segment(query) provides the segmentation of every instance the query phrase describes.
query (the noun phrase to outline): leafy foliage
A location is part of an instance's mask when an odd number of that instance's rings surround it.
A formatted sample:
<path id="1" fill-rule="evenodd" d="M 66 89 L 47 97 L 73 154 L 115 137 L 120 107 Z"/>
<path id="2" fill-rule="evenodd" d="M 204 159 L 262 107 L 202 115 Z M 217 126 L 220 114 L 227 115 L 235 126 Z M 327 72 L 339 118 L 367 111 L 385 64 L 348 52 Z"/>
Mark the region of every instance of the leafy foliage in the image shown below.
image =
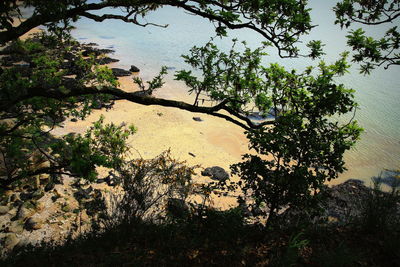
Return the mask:
<path id="1" fill-rule="evenodd" d="M 368 74 L 376 67 L 383 65 L 387 68 L 392 65 L 400 65 L 400 59 L 399 49 L 400 41 L 400 35 L 396 26 L 389 28 L 381 39 L 375 39 L 366 35 L 364 30 L 360 28 L 355 30 L 351 30 L 347 36 L 349 45 L 355 53 L 353 57 L 353 62 L 360 63 L 361 67 L 360 72 L 364 74 Z M 400 14 L 400 1 L 396 0 L 371 1 L 355 0 L 345 0 L 336 4 L 334 8 L 337 18 L 335 23 L 347 28 L 354 23 L 369 25 L 373 25 L 388 24 L 397 21 Z"/>
<path id="2" fill-rule="evenodd" d="M 361 131 L 356 122 L 340 123 L 336 120 L 337 116 L 354 111 L 356 107 L 353 97 L 353 91 L 335 83 L 334 79 L 347 71 L 346 53 L 334 64 L 328 65 L 323 62 L 313 71 L 313 66 L 301 73 L 286 70 L 278 64 L 263 65 L 262 60 L 267 46 L 274 46 L 281 57 L 295 57 L 301 54 L 296 45 L 302 35 L 308 33 L 313 28 L 306 1 L 289 0 L 285 1 L 270 0 L 266 1 L 136 1 L 120 0 L 91 2 L 85 1 L 65 0 L 50 4 L 40 0 L 30 0 L 22 3 L 33 8 L 33 15 L 14 27 L 11 13 L 20 11 L 20 7 L 7 0 L 8 7 L 1 14 L 1 18 L 5 23 L 0 34 L 0 42 L 15 41 L 8 49 L 9 53 L 26 62 L 29 67 L 23 72 L 16 66 L 2 70 L 1 77 L 0 107 L 2 123 L 0 135 L 5 166 L 2 184 L 7 185 L 23 178 L 50 171 L 82 176 L 90 180 L 96 177 L 95 166 L 103 166 L 121 171 L 126 167 L 124 157 L 128 152 L 126 141 L 134 129 L 126 129 L 122 126 L 104 125 L 103 117 L 84 135 L 70 135 L 56 140 L 48 133 L 68 116 L 83 120 L 100 101 L 111 105 L 113 100 L 124 99 L 143 104 L 154 104 L 176 107 L 195 112 L 201 112 L 224 118 L 247 129 L 250 145 L 259 155 L 244 155 L 245 162 L 237 164 L 232 169 L 243 178 L 245 192 L 251 193 L 256 206 L 268 205 L 270 219 L 285 205 L 301 205 L 308 206 L 318 198 L 318 192 L 325 181 L 336 178 L 344 170 L 343 153 L 353 145 Z M 183 59 L 201 74 L 186 70 L 177 71 L 175 78 L 184 82 L 196 97 L 192 106 L 186 103 L 149 97 L 153 91 L 162 86 L 166 68 L 145 86 L 140 77 L 133 80 L 143 92 L 128 93 L 118 89 L 118 82 L 110 70 L 97 64 L 98 60 L 96 53 L 83 53 L 84 48 L 75 42 L 70 35 L 70 22 L 82 16 L 97 21 L 116 19 L 142 26 L 153 24 L 140 21 L 147 13 L 166 5 L 181 8 L 192 14 L 204 17 L 215 23 L 217 34 L 223 37 L 228 29 L 250 29 L 262 35 L 266 40 L 261 47 L 254 50 L 235 40 L 229 52 L 221 52 L 212 40 L 202 47 L 195 47 Z M 15 40 L 25 32 L 40 24 L 45 24 L 51 33 L 24 42 Z M 311 41 L 307 46 L 312 51 L 307 55 L 314 59 L 323 54 L 323 44 L 319 41 Z M 33 169 L 29 160 L 33 151 L 38 151 L 42 162 L 49 162 L 45 168 Z M 259 124 L 249 120 L 248 115 L 253 111 L 274 117 Z M 90 12 L 105 8 L 122 8 L 126 15 L 107 14 L 99 15 Z M 150 172 L 147 164 L 152 167 L 160 163 L 156 160 L 157 164 L 136 162 L 142 169 L 130 171 L 128 177 L 136 177 L 137 173 Z M 360 57 L 364 59 L 371 55 L 381 58 L 377 47 Z M 210 107 L 203 105 L 206 100 L 218 104 Z M 141 195 L 138 184 L 133 190 L 134 195 Z M 226 110 L 230 115 L 220 114 L 219 110 Z M 242 52 L 235 51 L 240 44 Z M 356 39 L 354 47 L 362 41 Z"/>
<path id="3" fill-rule="evenodd" d="M 361 130 L 355 121 L 344 124 L 339 123 L 332 116 L 354 111 L 356 105 L 352 98 L 353 91 L 333 82 L 333 78 L 344 73 L 347 67 L 344 57 L 331 65 L 327 65 L 323 62 L 320 63 L 317 76 L 311 75 L 311 68 L 299 75 L 294 71 L 289 72 L 277 64 L 273 64 L 263 70 L 265 78 L 264 83 L 264 92 L 270 92 L 271 101 L 277 116 L 273 127 L 266 126 L 256 130 L 252 130 L 247 133 L 250 143 L 250 148 L 254 149 L 258 155 L 248 154 L 242 158 L 246 161 L 234 165 L 232 170 L 243 179 L 243 190 L 255 200 L 252 209 L 267 206 L 268 220 L 273 219 L 276 213 L 285 206 L 313 207 L 320 191 L 325 181 L 337 178 L 338 174 L 345 170 L 343 158 L 343 153 L 351 147 L 359 137 Z"/>

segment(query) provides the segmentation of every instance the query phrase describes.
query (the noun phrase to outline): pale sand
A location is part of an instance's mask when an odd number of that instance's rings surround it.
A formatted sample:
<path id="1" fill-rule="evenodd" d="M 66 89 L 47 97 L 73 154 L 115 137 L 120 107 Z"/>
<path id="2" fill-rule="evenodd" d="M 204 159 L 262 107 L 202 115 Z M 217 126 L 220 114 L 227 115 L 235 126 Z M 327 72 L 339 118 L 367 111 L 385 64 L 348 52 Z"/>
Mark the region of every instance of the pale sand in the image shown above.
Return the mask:
<path id="1" fill-rule="evenodd" d="M 133 124 L 139 129 L 129 140 L 133 152 L 132 158 L 142 157 L 146 159 L 153 158 L 169 148 L 172 156 L 177 160 L 186 161 L 188 165 L 200 165 L 204 168 L 214 166 L 219 166 L 229 171 L 230 165 L 241 161 L 241 156 L 249 151 L 246 137 L 243 129 L 223 119 L 200 113 L 194 113 L 174 108 L 155 106 L 145 106 L 124 100 L 117 101 L 110 111 L 96 110 L 85 120 L 76 122 L 66 121 L 64 127 L 55 130 L 56 135 L 71 132 L 83 133 L 90 126 L 92 122 L 97 120 L 102 113 L 105 117 L 105 122 Z M 176 100 L 184 100 L 192 104 L 191 97 L 166 86 L 155 93 L 156 97 L 172 98 Z M 215 206 L 225 208 L 236 205 L 236 198 L 213 198 Z M 132 91 L 136 88 L 132 81 L 132 77 L 120 77 L 121 88 L 126 91 Z M 199 183 L 212 181 L 211 179 L 200 175 L 200 167 L 194 180 Z M 200 117 L 203 121 L 199 122 L 195 121 L 192 117 Z M 189 152 L 196 156 L 191 156 Z"/>

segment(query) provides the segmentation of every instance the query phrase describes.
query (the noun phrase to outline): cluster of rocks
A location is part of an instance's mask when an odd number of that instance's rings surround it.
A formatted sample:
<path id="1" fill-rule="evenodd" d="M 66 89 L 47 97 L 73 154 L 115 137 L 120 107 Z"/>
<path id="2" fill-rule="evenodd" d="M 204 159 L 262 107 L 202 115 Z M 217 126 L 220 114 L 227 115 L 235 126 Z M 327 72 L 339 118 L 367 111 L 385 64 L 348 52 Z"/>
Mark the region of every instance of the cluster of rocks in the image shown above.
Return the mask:
<path id="1" fill-rule="evenodd" d="M 280 215 L 282 220 L 287 223 L 298 221 L 307 218 L 313 222 L 325 222 L 337 224 L 345 224 L 349 223 L 353 220 L 361 217 L 362 215 L 363 207 L 372 194 L 374 189 L 366 186 L 362 180 L 351 179 L 340 184 L 325 188 L 324 193 L 327 199 L 321 204 L 320 208 L 323 212 L 319 216 L 314 216 L 303 210 L 293 209 L 288 209 Z M 400 217 L 400 203 L 399 201 L 397 211 Z M 379 192 L 382 194 L 389 194 L 385 192 Z"/>
<path id="2" fill-rule="evenodd" d="M 54 242 L 62 243 L 68 235 L 72 235 L 76 236 L 81 233 L 88 230 L 93 226 L 93 222 L 98 220 L 101 212 L 105 209 L 104 204 L 103 191 L 109 187 L 98 184 L 91 184 L 84 180 L 68 177 L 64 177 L 64 183 L 54 183 L 50 186 L 42 186 L 38 188 L 34 188 L 27 186 L 10 190 L 5 193 L 0 201 L 0 243 L 2 248 L 0 251 L 0 256 L 8 253 L 16 246 L 24 246 L 28 244 L 34 245 L 43 242 Z M 111 177 L 109 175 L 105 180 L 111 185 L 116 185 L 117 176 Z"/>

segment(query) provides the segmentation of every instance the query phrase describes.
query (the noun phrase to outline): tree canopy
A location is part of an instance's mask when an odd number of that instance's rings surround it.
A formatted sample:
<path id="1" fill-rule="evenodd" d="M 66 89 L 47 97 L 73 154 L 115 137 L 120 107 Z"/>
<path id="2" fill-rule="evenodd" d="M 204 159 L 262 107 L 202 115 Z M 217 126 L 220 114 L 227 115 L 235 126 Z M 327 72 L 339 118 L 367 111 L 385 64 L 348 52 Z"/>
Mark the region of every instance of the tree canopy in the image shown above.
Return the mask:
<path id="1" fill-rule="evenodd" d="M 96 176 L 96 166 L 103 166 L 119 170 L 127 150 L 126 138 L 135 132 L 134 126 L 105 124 L 101 118 L 85 135 L 72 134 L 59 138 L 51 136 L 51 130 L 67 118 L 84 119 L 94 107 L 101 105 L 111 107 L 114 102 L 123 99 L 145 105 L 158 105 L 213 115 L 225 119 L 242 127 L 247 133 L 250 146 L 258 155 L 244 155 L 244 162 L 236 164 L 233 169 L 242 179 L 240 186 L 255 199 L 255 206 L 269 205 L 270 216 L 286 205 L 296 205 L 310 201 L 317 195 L 326 180 L 335 179 L 344 169 L 343 153 L 352 147 L 362 131 L 355 120 L 345 122 L 338 120 L 338 116 L 356 111 L 357 105 L 353 98 L 354 91 L 334 79 L 347 73 L 349 53 L 343 53 L 337 61 L 329 64 L 322 61 L 304 71 L 288 70 L 275 63 L 265 66 L 261 59 L 272 46 L 283 57 L 307 56 L 316 59 L 323 54 L 321 41 L 315 40 L 308 43 L 309 52 L 300 51 L 298 46 L 301 36 L 308 34 L 313 28 L 307 1 L 287 0 L 249 1 L 174 1 L 102 0 L 98 1 L 70 0 L 54 1 L 30 0 L 25 1 L 7 0 L 0 3 L 0 44 L 6 46 L 1 50 L 3 66 L 0 71 L 0 145 L 2 160 L 0 184 L 4 187 L 38 174 L 66 174 L 94 180 Z M 141 91 L 129 93 L 120 89 L 117 79 L 109 68 L 102 66 L 100 50 L 92 50 L 74 40 L 70 34 L 70 23 L 84 17 L 100 22 L 109 19 L 117 19 L 140 26 L 160 26 L 142 19 L 162 6 L 172 6 L 214 22 L 217 37 L 225 37 L 227 29 L 248 29 L 264 37 L 265 41 L 262 47 L 253 49 L 235 39 L 231 51 L 220 51 L 212 40 L 201 47 L 194 47 L 183 57 L 192 69 L 176 71 L 175 78 L 186 83 L 189 93 L 195 94 L 196 101 L 192 103 L 153 97 L 152 92 L 162 87 L 166 68 L 147 85 L 139 78 L 134 79 Z M 364 36 L 361 29 L 349 33 L 349 46 L 354 50 L 353 61 L 363 63 L 362 70 L 367 73 L 374 67 L 385 64 L 389 66 L 398 64 L 398 33 L 395 26 L 386 33 L 386 38 L 377 41 Z M 374 24 L 391 22 L 398 17 L 398 1 L 378 1 L 383 5 L 374 6 L 368 1 L 341 1 L 336 6 L 337 23 L 344 28 L 354 23 Z M 18 40 L 22 35 L 40 25 L 45 25 L 48 31 L 25 41 Z M 272 115 L 271 119 L 256 124 L 248 116 L 253 110 L 265 115 Z M 32 12 L 19 23 L 15 21 L 22 16 L 22 7 L 31 7 Z M 124 10 L 124 16 L 106 12 L 107 8 Z M 212 100 L 213 106 L 203 105 L 203 99 Z M 243 46 L 243 52 L 236 52 L 237 46 Z M 193 69 L 199 71 L 200 75 L 193 75 Z M 273 156 L 267 161 L 264 156 Z M 14 64 L 21 61 L 25 64 Z"/>

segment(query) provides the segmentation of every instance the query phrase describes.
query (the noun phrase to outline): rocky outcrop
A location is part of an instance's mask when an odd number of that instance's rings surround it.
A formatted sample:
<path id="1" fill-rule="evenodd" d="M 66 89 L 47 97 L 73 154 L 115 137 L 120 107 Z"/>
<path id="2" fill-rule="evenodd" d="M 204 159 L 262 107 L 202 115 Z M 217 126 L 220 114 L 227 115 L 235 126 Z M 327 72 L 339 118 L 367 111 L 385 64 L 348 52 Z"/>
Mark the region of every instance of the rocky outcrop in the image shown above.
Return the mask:
<path id="1" fill-rule="evenodd" d="M 117 77 L 130 76 L 132 73 L 129 71 L 119 68 L 111 68 L 112 71 L 115 76 Z"/>
<path id="2" fill-rule="evenodd" d="M 212 166 L 214 167 L 209 167 L 207 168 L 203 171 L 200 173 L 204 176 L 208 176 L 212 178 L 211 179 L 219 181 L 223 181 L 222 182 L 228 179 L 229 179 L 229 173 L 222 168 L 218 166 Z"/>
<path id="3" fill-rule="evenodd" d="M 133 65 L 131 65 L 130 70 L 132 72 L 140 72 L 140 69 L 137 67 Z"/>
<path id="4" fill-rule="evenodd" d="M 94 61 L 98 64 L 102 65 L 118 62 L 120 61 L 117 59 L 112 58 L 108 57 L 100 57 L 102 58 L 98 58 Z"/>

